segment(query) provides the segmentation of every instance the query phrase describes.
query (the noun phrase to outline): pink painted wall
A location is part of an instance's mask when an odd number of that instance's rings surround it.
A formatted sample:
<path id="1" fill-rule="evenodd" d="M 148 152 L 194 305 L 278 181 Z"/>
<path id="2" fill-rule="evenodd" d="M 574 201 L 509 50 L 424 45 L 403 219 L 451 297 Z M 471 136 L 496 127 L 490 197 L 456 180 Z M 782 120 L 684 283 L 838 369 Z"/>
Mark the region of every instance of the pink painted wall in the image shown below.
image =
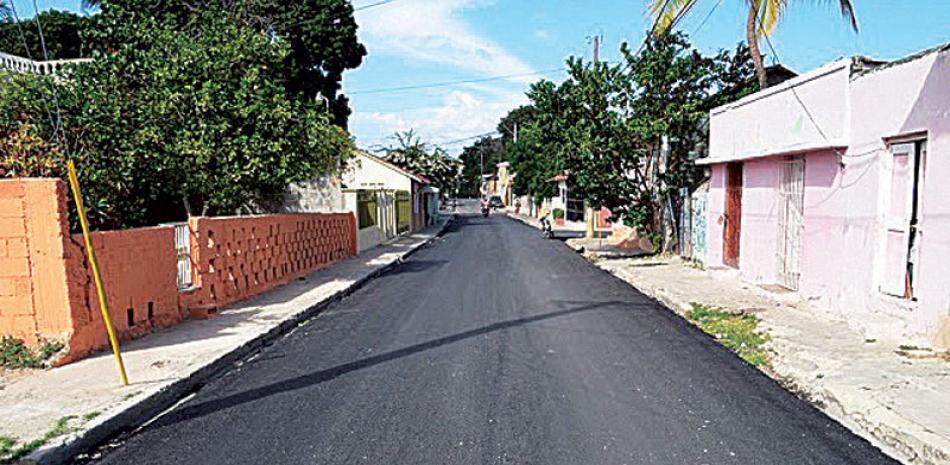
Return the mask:
<path id="1" fill-rule="evenodd" d="M 801 153 L 805 160 L 804 221 L 802 243 L 800 295 L 820 307 L 842 315 L 855 327 L 875 337 L 893 337 L 916 342 L 935 341 L 940 327 L 950 320 L 950 216 L 950 164 L 950 51 L 945 51 L 852 77 L 847 88 L 847 148 L 841 155 L 829 149 Z M 921 220 L 920 271 L 916 285 L 917 303 L 885 295 L 879 289 L 883 268 L 884 217 L 890 197 L 891 158 L 887 145 L 887 139 L 919 132 L 927 133 L 928 154 L 925 163 Z M 782 155 L 745 161 L 740 269 L 743 278 L 756 283 L 774 283 L 778 264 L 776 255 L 779 191 Z M 725 204 L 725 163 L 711 166 L 708 225 L 709 265 L 722 265 L 722 228 L 718 221 Z M 743 119 L 730 116 L 726 126 L 742 126 Z M 723 147 L 734 146 L 720 134 L 719 144 Z M 719 115 L 714 113 L 711 127 L 716 131 Z M 824 107 L 815 105 L 809 109 L 820 114 Z M 743 137 L 740 130 L 726 136 Z M 762 147 L 765 152 L 772 153 L 770 147 Z"/>
<path id="2" fill-rule="evenodd" d="M 741 226 L 739 268 L 744 279 L 754 283 L 773 283 L 776 278 L 776 240 L 778 233 L 778 202 L 777 187 L 780 179 L 781 159 L 769 158 L 748 161 L 743 163 L 742 221 Z"/>
<path id="3" fill-rule="evenodd" d="M 707 248 L 706 265 L 712 267 L 718 267 L 723 266 L 723 225 L 720 221 L 725 209 L 726 164 L 711 165 L 711 174 L 708 193 L 707 224 Z"/>
<path id="4" fill-rule="evenodd" d="M 933 53 L 916 60 L 878 70 L 853 80 L 851 93 L 852 115 L 850 153 L 859 154 L 877 150 L 876 154 L 867 156 L 876 161 L 879 189 L 878 223 L 883 222 L 886 201 L 889 197 L 891 155 L 885 151 L 882 139 L 920 132 L 926 132 L 928 146 L 925 160 L 920 227 L 923 232 L 920 245 L 920 273 L 916 284 L 918 300 L 915 304 L 901 304 L 880 296 L 875 282 L 871 309 L 901 317 L 907 321 L 907 331 L 935 338 L 938 327 L 950 318 L 950 215 L 950 132 L 950 49 L 939 53 Z M 883 272 L 881 260 L 874 262 L 874 280 L 879 280 Z M 860 169 L 861 156 L 846 160 L 850 169 Z M 876 257 L 882 257 L 883 234 L 877 236 Z"/>

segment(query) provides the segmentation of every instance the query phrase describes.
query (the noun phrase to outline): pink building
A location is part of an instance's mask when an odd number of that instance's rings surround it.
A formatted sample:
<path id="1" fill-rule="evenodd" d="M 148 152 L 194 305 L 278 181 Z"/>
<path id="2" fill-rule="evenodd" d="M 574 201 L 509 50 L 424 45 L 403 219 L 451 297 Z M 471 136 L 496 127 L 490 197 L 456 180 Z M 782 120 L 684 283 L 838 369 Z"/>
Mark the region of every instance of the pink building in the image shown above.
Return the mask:
<path id="1" fill-rule="evenodd" d="M 776 284 L 796 292 L 819 308 L 838 313 L 870 337 L 896 339 L 913 343 L 950 347 L 950 43 L 891 63 L 855 58 L 841 60 L 711 111 L 710 157 L 699 162 L 711 167 L 707 238 L 709 267 L 736 268 L 744 279 L 757 284 Z"/>

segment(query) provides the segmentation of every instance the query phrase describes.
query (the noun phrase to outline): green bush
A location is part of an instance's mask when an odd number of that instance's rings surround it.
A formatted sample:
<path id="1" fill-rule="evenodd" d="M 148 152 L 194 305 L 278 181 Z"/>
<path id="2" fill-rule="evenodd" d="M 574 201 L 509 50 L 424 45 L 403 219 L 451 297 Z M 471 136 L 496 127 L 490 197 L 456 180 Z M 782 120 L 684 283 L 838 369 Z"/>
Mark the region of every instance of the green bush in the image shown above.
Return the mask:
<path id="1" fill-rule="evenodd" d="M 552 214 L 555 219 L 561 219 L 565 217 L 565 213 L 563 209 L 559 208 L 554 208 Z"/>
<path id="2" fill-rule="evenodd" d="M 39 346 L 35 349 L 31 349 L 25 345 L 23 341 L 10 336 L 5 336 L 0 341 L 0 366 L 13 369 L 26 368 L 40 368 L 44 366 L 45 362 L 65 347 L 62 343 L 53 341 L 41 340 Z"/>
<path id="3" fill-rule="evenodd" d="M 214 6 L 190 17 L 188 32 L 163 19 L 138 16 L 129 21 L 119 6 L 111 13 L 97 18 L 97 28 L 125 38 L 116 49 L 95 51 L 93 62 L 75 66 L 67 73 L 55 79 L 33 76 L 0 76 L 0 169 L 6 177 L 63 175 L 64 151 L 75 157 L 92 225 L 98 229 L 141 226 L 184 219 L 189 209 L 193 214 L 226 215 L 249 211 L 280 198 L 287 185 L 337 171 L 353 148 L 348 134 L 330 122 L 321 103 L 288 92 L 280 71 L 290 51 L 288 44 L 235 22 Z M 61 130 L 54 134 L 48 109 L 58 119 L 54 98 L 62 118 Z"/>

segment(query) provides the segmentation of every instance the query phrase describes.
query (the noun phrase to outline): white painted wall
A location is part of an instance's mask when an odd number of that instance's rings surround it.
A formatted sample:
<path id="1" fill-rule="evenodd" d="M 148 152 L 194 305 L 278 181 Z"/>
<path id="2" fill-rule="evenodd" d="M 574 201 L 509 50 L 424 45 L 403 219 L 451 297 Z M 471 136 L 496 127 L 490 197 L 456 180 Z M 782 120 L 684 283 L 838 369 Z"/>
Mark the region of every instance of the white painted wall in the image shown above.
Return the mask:
<path id="1" fill-rule="evenodd" d="M 348 189 L 387 190 L 396 190 L 411 191 L 412 183 L 411 178 L 401 171 L 377 158 L 357 151 L 356 156 L 350 160 L 342 176 L 343 185 Z"/>
<path id="2" fill-rule="evenodd" d="M 774 87 L 712 110 L 710 121 L 710 143 L 709 158 L 702 160 L 703 164 L 774 154 L 808 150 L 835 145 L 846 145 L 848 134 L 848 119 L 849 111 L 848 92 L 849 78 L 852 61 L 848 59 L 837 61 Z"/>

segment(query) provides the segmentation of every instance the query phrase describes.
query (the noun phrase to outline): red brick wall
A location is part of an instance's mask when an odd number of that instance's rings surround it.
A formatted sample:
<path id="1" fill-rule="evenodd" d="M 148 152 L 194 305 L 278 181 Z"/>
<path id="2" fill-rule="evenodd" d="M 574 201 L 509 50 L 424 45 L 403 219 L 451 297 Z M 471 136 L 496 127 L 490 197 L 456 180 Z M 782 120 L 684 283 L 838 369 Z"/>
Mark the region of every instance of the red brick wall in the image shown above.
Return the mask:
<path id="1" fill-rule="evenodd" d="M 93 232 L 92 239 L 105 289 L 111 321 L 120 339 L 129 340 L 149 333 L 155 329 L 179 324 L 184 318 L 178 302 L 176 255 L 174 244 L 174 228 L 169 226 L 115 231 Z M 78 358 L 93 350 L 108 346 L 109 342 L 102 317 L 97 293 L 81 234 L 72 235 L 72 242 L 67 251 L 67 267 L 69 271 L 70 295 L 73 323 L 73 332 L 69 341 L 70 358 Z"/>
<path id="2" fill-rule="evenodd" d="M 48 179 L 0 180 L 0 335 L 11 335 L 32 344 L 37 343 L 39 338 L 61 339 L 71 331 L 66 284 L 66 271 L 63 265 L 65 244 L 66 220 L 61 207 L 65 199 L 65 192 L 60 184 Z"/>
<path id="3" fill-rule="evenodd" d="M 248 217 L 191 218 L 193 290 L 182 294 L 177 288 L 177 262 L 173 227 L 158 227 L 93 233 L 92 237 L 107 295 L 111 321 L 122 339 L 136 338 L 159 328 L 176 324 L 197 311 L 208 312 L 265 291 L 356 254 L 356 220 L 353 214 L 289 214 Z M 12 335 L 34 345 L 42 338 L 68 342 L 69 354 L 61 363 L 81 358 L 91 352 L 108 347 L 108 339 L 101 316 L 97 294 L 81 235 L 69 236 L 66 185 L 58 179 L 0 179 L 0 336 Z"/>
<path id="4" fill-rule="evenodd" d="M 188 297 L 185 306 L 192 308 L 217 308 L 255 295 L 356 254 L 356 227 L 354 214 L 286 214 L 249 217 L 207 218 L 191 218 L 194 284 L 201 289 Z"/>

